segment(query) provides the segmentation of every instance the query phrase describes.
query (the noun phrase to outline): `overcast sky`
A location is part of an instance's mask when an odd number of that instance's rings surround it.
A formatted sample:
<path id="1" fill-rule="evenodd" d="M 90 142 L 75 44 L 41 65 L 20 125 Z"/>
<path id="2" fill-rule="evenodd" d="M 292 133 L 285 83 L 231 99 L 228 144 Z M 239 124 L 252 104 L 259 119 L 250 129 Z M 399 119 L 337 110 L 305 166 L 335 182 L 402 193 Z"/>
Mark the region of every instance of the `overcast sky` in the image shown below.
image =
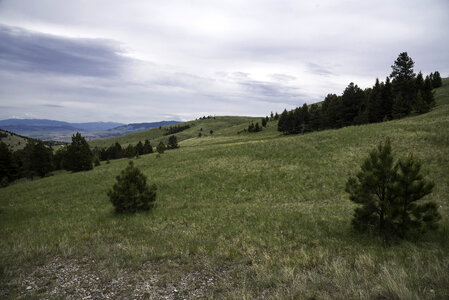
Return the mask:
<path id="1" fill-rule="evenodd" d="M 340 94 L 351 81 L 365 88 L 373 85 L 377 76 L 382 80 L 391 73 L 391 66 L 400 52 L 407 51 L 415 62 L 415 70 L 427 74 L 438 69 L 443 77 L 449 76 L 449 0 L 358 1 L 210 0 L 149 1 L 97 0 L 62 1 L 56 0 L 0 0 L 0 119 L 13 118 L 44 118 L 75 122 L 102 121 L 116 121 L 125 123 L 167 120 L 189 120 L 206 115 L 242 115 L 261 116 L 321 100 L 329 93 Z"/>

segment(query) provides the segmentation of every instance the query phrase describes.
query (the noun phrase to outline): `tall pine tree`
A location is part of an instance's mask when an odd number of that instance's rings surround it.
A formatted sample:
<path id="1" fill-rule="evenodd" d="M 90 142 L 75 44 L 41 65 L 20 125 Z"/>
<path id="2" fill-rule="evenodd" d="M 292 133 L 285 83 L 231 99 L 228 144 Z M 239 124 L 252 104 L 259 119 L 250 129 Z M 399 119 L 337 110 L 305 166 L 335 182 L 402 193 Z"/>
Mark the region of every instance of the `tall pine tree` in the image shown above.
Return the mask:
<path id="1" fill-rule="evenodd" d="M 403 102 L 405 111 L 405 115 L 409 114 L 415 101 L 416 97 L 415 74 L 413 69 L 414 65 L 414 61 L 408 56 L 407 52 L 401 52 L 398 57 L 392 66 L 392 72 L 390 76 L 393 80 L 393 89 L 396 96 L 401 95 L 401 101 Z"/>
<path id="2" fill-rule="evenodd" d="M 78 131 L 76 134 L 72 136 L 72 143 L 68 146 L 67 150 L 65 163 L 64 165 L 66 169 L 75 172 L 89 170 L 93 168 L 92 161 L 93 163 L 93 155 L 87 142 Z"/>

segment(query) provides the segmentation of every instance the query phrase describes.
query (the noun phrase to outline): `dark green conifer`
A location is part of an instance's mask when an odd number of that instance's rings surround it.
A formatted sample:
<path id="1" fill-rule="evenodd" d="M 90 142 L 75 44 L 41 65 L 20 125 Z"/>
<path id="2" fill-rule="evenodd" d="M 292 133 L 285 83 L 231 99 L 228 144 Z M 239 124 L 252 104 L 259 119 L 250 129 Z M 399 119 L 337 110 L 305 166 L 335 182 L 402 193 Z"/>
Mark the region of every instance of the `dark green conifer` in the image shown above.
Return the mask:
<path id="1" fill-rule="evenodd" d="M 416 202 L 431 193 L 434 186 L 434 183 L 425 179 L 421 173 L 421 163 L 415 159 L 411 153 L 406 159 L 400 159 L 397 164 L 398 170 L 392 189 L 392 193 L 394 196 L 394 203 L 392 212 L 392 216 L 394 223 L 395 233 L 401 237 L 405 237 L 408 231 L 422 232 L 428 229 L 433 229 L 437 228 L 437 222 L 442 218 L 438 211 L 437 206 L 434 202 L 430 201 L 421 204 Z"/>
<path id="2" fill-rule="evenodd" d="M 136 145 L 135 147 L 135 151 L 136 151 L 138 155 L 142 155 L 145 154 L 144 147 L 144 146 L 140 140 Z"/>
<path id="3" fill-rule="evenodd" d="M 144 154 L 154 153 L 153 152 L 153 148 L 149 140 L 147 139 L 146 138 L 144 145 Z"/>
<path id="4" fill-rule="evenodd" d="M 175 135 L 171 135 L 173 136 L 170 136 L 168 142 L 167 149 L 174 149 L 179 148 L 178 142 L 177 141 L 177 137 Z"/>
<path id="5" fill-rule="evenodd" d="M 157 147 L 157 151 L 159 154 L 163 154 L 164 153 L 166 149 L 165 145 L 161 140 Z"/>
<path id="6" fill-rule="evenodd" d="M 376 148 L 372 150 L 361 166 L 361 171 L 354 177 L 349 178 L 346 185 L 346 190 L 350 195 L 350 200 L 362 206 L 355 209 L 354 215 L 352 223 L 355 229 L 363 231 L 378 231 L 382 233 L 391 232 L 391 220 L 387 217 L 391 208 L 392 198 L 391 187 L 394 182 L 396 174 L 396 167 L 394 166 L 393 157 L 391 153 L 391 144 L 388 137 L 384 145 L 382 143 Z"/>
<path id="7" fill-rule="evenodd" d="M 72 142 L 67 148 L 66 158 L 64 163 L 64 167 L 68 170 L 75 172 L 89 170 L 93 168 L 92 164 L 93 160 L 93 155 L 88 144 L 85 139 L 81 135 L 78 131 L 76 134 L 72 136 Z"/>
<path id="8" fill-rule="evenodd" d="M 436 70 L 433 74 L 432 79 L 432 86 L 433 88 L 437 88 L 442 86 L 442 79 L 439 72 L 437 71 Z"/>
<path id="9" fill-rule="evenodd" d="M 10 182 L 16 179 L 18 176 L 19 171 L 12 152 L 9 148 L 4 142 L 0 142 L 0 185 L 3 186 L 7 185 Z"/>
<path id="10" fill-rule="evenodd" d="M 380 144 L 377 148 L 372 150 L 361 166 L 361 171 L 354 177 L 349 178 L 346 185 L 346 190 L 350 195 L 350 200 L 362 206 L 355 208 L 352 224 L 356 230 L 378 232 L 388 239 L 394 236 L 404 238 L 409 231 L 422 232 L 427 229 L 436 229 L 438 221 L 441 217 L 438 212 L 436 204 L 432 202 L 421 204 L 415 203 L 432 192 L 434 184 L 424 179 L 420 172 L 421 164 L 414 159 L 412 155 L 395 163 L 391 151 L 390 141 L 387 137 L 385 144 Z"/>
<path id="11" fill-rule="evenodd" d="M 113 186 L 111 190 L 108 191 L 108 195 L 117 213 L 134 213 L 140 210 L 148 210 L 153 207 L 156 199 L 156 185 L 148 185 L 146 176 L 130 161 L 128 166 L 123 170 L 122 170 L 120 175 L 116 177 L 117 181 Z"/>

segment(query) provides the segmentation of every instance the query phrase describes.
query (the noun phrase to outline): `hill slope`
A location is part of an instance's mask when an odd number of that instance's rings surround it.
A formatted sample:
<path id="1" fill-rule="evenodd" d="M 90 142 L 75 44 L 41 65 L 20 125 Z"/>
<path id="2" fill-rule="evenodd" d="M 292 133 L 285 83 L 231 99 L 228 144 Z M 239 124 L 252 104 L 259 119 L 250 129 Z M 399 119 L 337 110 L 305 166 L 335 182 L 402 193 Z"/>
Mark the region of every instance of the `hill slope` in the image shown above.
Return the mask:
<path id="1" fill-rule="evenodd" d="M 251 121 L 260 121 L 260 118 L 248 117 L 218 116 L 220 117 L 210 117 L 212 118 L 185 122 L 176 124 L 176 125 L 183 126 L 187 125 L 191 127 L 187 129 L 175 134 L 179 141 L 198 137 L 199 133 L 201 133 L 203 137 L 211 136 L 210 131 L 213 131 L 212 136 L 236 135 L 237 131 L 242 130 L 247 127 Z M 118 142 L 123 146 L 130 144 L 136 145 L 139 141 L 143 142 L 147 139 L 151 140 L 153 147 L 162 140 L 166 144 L 170 135 L 167 135 L 167 130 L 171 125 L 167 125 L 143 131 L 140 131 L 118 137 L 107 138 L 103 139 L 92 140 L 88 143 L 93 147 L 107 147 L 116 142 Z"/>
<path id="2" fill-rule="evenodd" d="M 153 154 L 143 156 L 133 161 L 158 187 L 157 207 L 151 212 L 128 216 L 115 216 L 106 194 L 119 173 L 128 163 L 128 159 L 115 160 L 87 172 L 70 174 L 64 171 L 40 180 L 18 182 L 2 190 L 0 201 L 0 277 L 0 296 L 49 297 L 54 294 L 64 298 L 98 297 L 135 298 L 144 297 L 176 299 L 205 297 L 220 298 L 329 299 L 333 298 L 398 299 L 449 298 L 449 202 L 449 80 L 444 80 L 444 86 L 436 91 L 438 106 L 430 113 L 394 121 L 293 136 L 280 136 L 274 125 L 260 133 L 235 135 L 238 124 L 206 138 L 191 137 L 182 141 L 180 149 L 169 151 L 160 156 Z M 387 136 L 391 137 L 394 155 L 403 157 L 411 151 L 423 161 L 423 173 L 437 184 L 430 198 L 436 201 L 443 216 L 440 229 L 410 242 L 402 242 L 387 246 L 375 238 L 358 235 L 351 230 L 350 221 L 354 208 L 343 188 L 348 175 L 356 173 L 368 152 Z"/>
<path id="3" fill-rule="evenodd" d="M 3 130 L 0 129 L 0 141 L 5 143 L 10 149 L 14 151 L 22 149 L 27 145 L 28 139 L 26 138 L 10 132 Z"/>

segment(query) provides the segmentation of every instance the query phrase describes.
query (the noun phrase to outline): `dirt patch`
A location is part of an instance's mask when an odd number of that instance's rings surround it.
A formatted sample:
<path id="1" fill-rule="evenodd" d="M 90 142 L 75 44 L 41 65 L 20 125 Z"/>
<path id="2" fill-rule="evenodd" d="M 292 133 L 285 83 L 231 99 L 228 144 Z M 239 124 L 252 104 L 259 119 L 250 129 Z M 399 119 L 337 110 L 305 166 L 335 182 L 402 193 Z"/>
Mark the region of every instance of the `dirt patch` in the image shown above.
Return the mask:
<path id="1" fill-rule="evenodd" d="M 229 272 L 225 269 L 202 271 L 190 271 L 176 270 L 176 276 L 171 277 L 160 271 L 158 267 L 150 263 L 146 263 L 137 270 L 132 270 L 119 269 L 111 275 L 111 271 L 95 267 L 97 262 L 93 260 L 84 260 L 55 258 L 48 264 L 37 267 L 29 274 L 21 274 L 13 281 L 6 285 L 10 288 L 15 287 L 15 297 L 24 298 L 35 296 L 42 298 L 89 299 L 194 299 L 211 297 L 217 282 L 227 277 Z M 7 298 L 12 296 L 10 292 L 3 291 L 1 296 Z"/>

